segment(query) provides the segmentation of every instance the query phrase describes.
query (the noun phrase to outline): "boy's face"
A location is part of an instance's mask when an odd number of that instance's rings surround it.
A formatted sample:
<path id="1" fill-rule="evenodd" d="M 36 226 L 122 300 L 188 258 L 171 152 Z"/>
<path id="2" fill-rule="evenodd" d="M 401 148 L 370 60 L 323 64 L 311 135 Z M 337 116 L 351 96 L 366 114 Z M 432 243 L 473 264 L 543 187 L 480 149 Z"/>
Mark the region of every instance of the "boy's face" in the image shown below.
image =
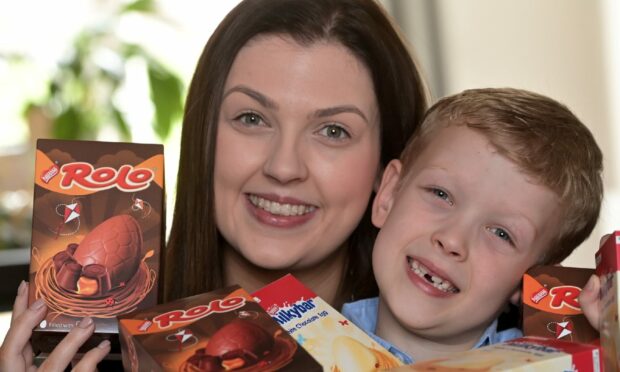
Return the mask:
<path id="1" fill-rule="evenodd" d="M 498 314 L 518 287 L 523 273 L 537 261 L 557 232 L 561 213 L 559 198 L 548 188 L 534 183 L 512 162 L 498 153 L 483 135 L 464 126 L 450 126 L 439 131 L 415 161 L 402 184 L 396 189 L 400 176 L 400 161 L 394 161 L 388 166 L 373 206 L 373 223 L 381 228 L 373 253 L 373 266 L 383 302 L 380 320 L 397 324 L 419 336 L 435 339 L 444 338 L 451 343 L 474 343 Z"/>

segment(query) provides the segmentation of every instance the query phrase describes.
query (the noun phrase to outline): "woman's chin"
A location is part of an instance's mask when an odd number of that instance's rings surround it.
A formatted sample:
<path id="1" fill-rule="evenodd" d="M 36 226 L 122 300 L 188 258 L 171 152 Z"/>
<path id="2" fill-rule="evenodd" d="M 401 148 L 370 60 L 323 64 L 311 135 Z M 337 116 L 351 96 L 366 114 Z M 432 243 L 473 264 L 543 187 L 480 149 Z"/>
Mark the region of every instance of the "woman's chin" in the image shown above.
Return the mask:
<path id="1" fill-rule="evenodd" d="M 274 255 L 272 251 L 265 254 L 251 254 L 245 256 L 253 265 L 263 270 L 274 271 L 293 272 L 301 269 L 305 267 L 298 257 L 279 255 Z"/>

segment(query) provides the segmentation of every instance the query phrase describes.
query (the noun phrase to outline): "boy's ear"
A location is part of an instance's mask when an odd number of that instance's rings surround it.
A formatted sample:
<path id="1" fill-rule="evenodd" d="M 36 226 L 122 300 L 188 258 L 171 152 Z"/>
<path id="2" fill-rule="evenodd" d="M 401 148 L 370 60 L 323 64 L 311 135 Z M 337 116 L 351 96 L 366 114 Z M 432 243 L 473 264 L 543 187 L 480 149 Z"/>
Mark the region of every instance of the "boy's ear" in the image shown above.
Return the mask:
<path id="1" fill-rule="evenodd" d="M 392 207 L 399 182 L 401 177 L 402 164 L 399 160 L 395 159 L 390 161 L 383 172 L 382 178 L 372 205 L 372 224 L 381 229 Z"/>

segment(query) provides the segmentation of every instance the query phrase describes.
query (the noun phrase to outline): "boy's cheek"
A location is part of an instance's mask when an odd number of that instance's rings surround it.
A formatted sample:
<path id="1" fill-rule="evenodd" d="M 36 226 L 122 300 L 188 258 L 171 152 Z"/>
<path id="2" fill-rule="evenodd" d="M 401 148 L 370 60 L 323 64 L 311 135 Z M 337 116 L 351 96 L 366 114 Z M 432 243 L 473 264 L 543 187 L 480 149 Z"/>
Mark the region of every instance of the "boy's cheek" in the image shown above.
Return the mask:
<path id="1" fill-rule="evenodd" d="M 515 268 L 514 265 L 508 265 L 504 267 L 498 264 L 498 260 L 488 260 L 484 266 L 494 268 L 493 270 L 486 269 L 479 267 L 476 269 L 481 275 L 478 282 L 473 285 L 480 286 L 486 293 L 487 300 L 497 304 L 499 312 L 509 303 L 515 305 L 519 305 L 521 300 L 521 286 L 524 269 Z"/>

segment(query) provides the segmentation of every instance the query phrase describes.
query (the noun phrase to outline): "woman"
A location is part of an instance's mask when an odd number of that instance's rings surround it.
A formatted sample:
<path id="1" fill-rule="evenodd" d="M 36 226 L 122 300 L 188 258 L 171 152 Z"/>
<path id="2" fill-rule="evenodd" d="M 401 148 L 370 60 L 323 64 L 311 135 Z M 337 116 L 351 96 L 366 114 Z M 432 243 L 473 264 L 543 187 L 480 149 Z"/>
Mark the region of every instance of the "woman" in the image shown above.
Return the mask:
<path id="1" fill-rule="evenodd" d="M 373 185 L 386 162 L 397 156 L 423 114 L 427 102 L 418 70 L 388 18 L 374 1 L 321 1 L 243 1 L 222 22 L 208 43 L 200 59 L 188 94 L 183 130 L 177 194 L 167 262 L 166 300 L 208 291 L 228 284 L 239 284 L 250 292 L 290 271 L 337 308 L 346 300 L 374 295 L 376 290 L 369 259 L 375 233 L 367 212 Z M 377 130 L 362 138 L 372 143 L 365 147 L 355 143 L 357 133 L 346 133 L 350 113 L 332 114 L 318 118 L 310 116 L 317 110 L 351 105 L 357 92 L 373 97 L 375 101 L 366 105 L 367 124 Z M 263 142 L 245 141 L 256 134 L 229 136 L 220 133 L 232 125 L 226 111 L 243 107 L 245 102 L 234 105 L 235 94 L 249 97 L 246 110 L 255 116 L 243 120 L 258 120 L 264 131 Z M 269 221 L 273 214 L 261 219 L 260 201 L 279 205 L 298 205 L 308 209 L 316 207 L 301 224 L 299 217 Z M 338 131 L 332 135 L 351 135 L 349 142 L 340 141 L 337 148 L 307 145 L 309 128 Z M 242 185 L 225 177 L 227 172 L 237 172 L 248 161 L 256 162 L 253 169 L 247 169 L 248 177 L 261 167 L 263 174 Z M 295 173 L 306 167 L 307 174 L 278 176 L 273 169 L 262 169 L 265 165 L 296 167 Z M 253 91 L 229 93 L 237 85 Z M 274 107 L 259 103 L 266 98 Z M 227 149 L 240 144 L 232 153 Z M 364 78 L 370 84 L 359 84 Z M 320 127 L 331 122 L 333 127 Z M 345 160 L 358 157 L 358 162 Z"/>
<path id="2" fill-rule="evenodd" d="M 229 13 L 210 38 L 198 63 L 186 102 L 176 203 L 166 262 L 166 301 L 237 283 L 250 292 L 290 271 L 336 308 L 345 301 L 377 294 L 370 264 L 370 251 L 376 232 L 369 221 L 368 204 L 383 166 L 399 154 L 410 134 L 414 131 L 427 105 L 423 85 L 417 68 L 386 14 L 373 0 L 245 0 Z M 45 304 L 27 307 L 27 283 L 21 284 L 15 304 L 12 325 L 0 352 L 0 370 L 20 371 L 34 368 L 28 338 L 45 313 Z M 87 321 L 71 331 L 43 364 L 44 370 L 62 370 L 74 356 L 77 349 L 93 332 L 93 324 Z M 89 371 L 110 351 L 105 343 L 89 351 L 74 368 Z"/>

